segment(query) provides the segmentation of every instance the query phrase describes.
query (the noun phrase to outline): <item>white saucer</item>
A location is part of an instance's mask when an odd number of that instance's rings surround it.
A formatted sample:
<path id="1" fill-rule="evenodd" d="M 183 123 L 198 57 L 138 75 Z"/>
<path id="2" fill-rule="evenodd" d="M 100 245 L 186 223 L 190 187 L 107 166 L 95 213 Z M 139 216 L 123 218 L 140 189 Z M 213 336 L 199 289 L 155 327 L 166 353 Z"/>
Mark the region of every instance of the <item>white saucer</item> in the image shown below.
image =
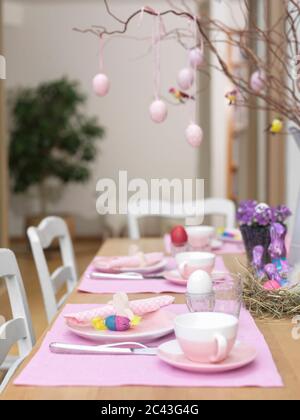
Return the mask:
<path id="1" fill-rule="evenodd" d="M 164 278 L 168 281 L 178 285 L 187 286 L 187 284 L 188 280 L 183 278 L 182 277 L 178 270 L 170 270 L 172 271 L 167 271 L 163 273 Z M 229 273 L 225 273 L 220 271 L 215 271 L 212 273 L 212 277 L 213 281 L 220 281 L 225 280 L 226 276 Z"/>

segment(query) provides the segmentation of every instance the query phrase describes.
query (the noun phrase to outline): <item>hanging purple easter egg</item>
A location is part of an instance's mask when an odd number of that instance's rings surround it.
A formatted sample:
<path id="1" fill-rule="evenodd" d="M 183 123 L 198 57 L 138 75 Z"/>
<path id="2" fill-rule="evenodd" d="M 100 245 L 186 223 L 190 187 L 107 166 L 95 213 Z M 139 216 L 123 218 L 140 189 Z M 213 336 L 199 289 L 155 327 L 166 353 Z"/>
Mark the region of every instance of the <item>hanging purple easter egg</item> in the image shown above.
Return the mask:
<path id="1" fill-rule="evenodd" d="M 188 90 L 193 86 L 194 80 L 194 73 L 192 69 L 190 68 L 185 68 L 181 70 L 178 75 L 178 85 L 183 91 L 187 91 Z"/>
<path id="2" fill-rule="evenodd" d="M 105 324 L 108 330 L 112 331 L 116 331 L 120 332 L 129 330 L 130 328 L 130 321 L 128 318 L 120 316 L 118 316 L 112 315 L 114 316 L 107 317 L 105 320 Z"/>
<path id="3" fill-rule="evenodd" d="M 203 131 L 201 127 L 198 125 L 193 123 L 191 124 L 190 124 L 186 130 L 186 138 L 188 142 L 191 146 L 195 148 L 200 147 L 201 144 L 203 140 Z"/>
<path id="4" fill-rule="evenodd" d="M 261 92 L 265 87 L 266 81 L 266 77 L 264 72 L 262 71 L 257 71 L 252 74 L 250 82 L 250 85 L 253 91 L 254 91 L 257 93 Z"/>
<path id="5" fill-rule="evenodd" d="M 97 96 L 103 97 L 105 96 L 109 93 L 110 87 L 110 82 L 108 78 L 105 74 L 100 73 L 95 76 L 93 80 L 93 89 Z"/>
<path id="6" fill-rule="evenodd" d="M 165 121 L 168 115 L 168 110 L 166 105 L 164 101 L 160 100 L 156 100 L 151 104 L 150 109 L 150 115 L 153 122 L 157 123 L 161 123 Z"/>
<path id="7" fill-rule="evenodd" d="M 194 69 L 198 69 L 204 66 L 204 62 L 205 60 L 203 51 L 199 48 L 195 48 L 189 51 L 189 60 L 190 66 Z"/>
<path id="8" fill-rule="evenodd" d="M 264 285 L 264 289 L 270 291 L 278 290 L 282 287 L 281 286 L 278 282 L 274 280 L 271 280 L 267 282 Z"/>

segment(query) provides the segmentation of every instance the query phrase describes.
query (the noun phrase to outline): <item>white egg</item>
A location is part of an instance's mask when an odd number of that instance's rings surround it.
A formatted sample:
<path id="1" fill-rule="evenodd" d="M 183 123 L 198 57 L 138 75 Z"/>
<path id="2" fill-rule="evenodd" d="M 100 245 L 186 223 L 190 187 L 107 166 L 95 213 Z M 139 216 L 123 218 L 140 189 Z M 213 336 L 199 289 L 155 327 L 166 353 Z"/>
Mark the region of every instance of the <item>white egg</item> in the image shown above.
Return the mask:
<path id="1" fill-rule="evenodd" d="M 180 88 L 181 89 L 185 91 L 189 90 L 193 85 L 194 81 L 194 73 L 192 69 L 190 68 L 185 68 L 181 70 L 178 75 L 178 84 Z"/>
<path id="2" fill-rule="evenodd" d="M 212 293 L 213 289 L 213 284 L 212 280 L 210 276 L 207 272 L 200 270 L 198 270 L 193 273 L 189 278 L 187 286 L 187 292 L 191 294 L 208 294 Z"/>
<path id="3" fill-rule="evenodd" d="M 204 134 L 202 129 L 199 125 L 192 123 L 187 128 L 185 134 L 187 140 L 190 145 L 195 148 L 200 147 L 203 141 Z"/>
<path id="4" fill-rule="evenodd" d="M 150 113 L 152 121 L 159 124 L 165 121 L 168 115 L 168 110 L 166 105 L 164 101 L 160 100 L 156 100 L 151 104 L 150 109 Z"/>

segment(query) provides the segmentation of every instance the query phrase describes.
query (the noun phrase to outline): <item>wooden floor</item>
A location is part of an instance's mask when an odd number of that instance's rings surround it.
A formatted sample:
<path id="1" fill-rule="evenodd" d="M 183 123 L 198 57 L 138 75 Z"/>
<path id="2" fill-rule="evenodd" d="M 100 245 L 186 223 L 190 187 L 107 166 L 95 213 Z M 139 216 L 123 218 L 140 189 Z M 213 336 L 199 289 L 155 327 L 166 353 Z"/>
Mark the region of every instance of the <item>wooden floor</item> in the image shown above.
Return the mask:
<path id="1" fill-rule="evenodd" d="M 22 242 L 16 242 L 11 244 L 11 249 L 15 252 L 20 268 L 24 283 L 28 299 L 36 337 L 39 338 L 46 328 L 48 324 L 47 323 L 40 287 L 35 267 L 32 256 L 27 244 Z M 87 240 L 75 241 L 74 245 L 79 276 L 83 273 L 89 263 L 99 249 L 101 242 L 95 239 L 96 240 Z M 0 315 L 4 316 L 6 319 L 10 319 L 10 308 L 6 291 L 6 289 L 1 283 L 0 296 Z M 52 272 L 61 264 L 58 251 L 50 251 L 48 255 L 49 265 Z"/>

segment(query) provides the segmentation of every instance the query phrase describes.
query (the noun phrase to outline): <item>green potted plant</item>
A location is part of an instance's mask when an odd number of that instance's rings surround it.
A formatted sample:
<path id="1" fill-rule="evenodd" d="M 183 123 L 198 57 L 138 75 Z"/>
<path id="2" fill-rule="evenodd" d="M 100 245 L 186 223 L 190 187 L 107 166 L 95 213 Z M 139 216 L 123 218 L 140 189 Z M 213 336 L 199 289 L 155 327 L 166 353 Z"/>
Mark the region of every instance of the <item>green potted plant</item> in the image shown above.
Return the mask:
<path id="1" fill-rule="evenodd" d="M 60 184 L 66 185 L 70 183 L 84 183 L 90 178 L 90 164 L 95 160 L 97 153 L 97 142 L 104 137 L 104 130 L 98 123 L 96 117 L 86 117 L 82 109 L 87 99 L 81 92 L 78 83 L 65 78 L 42 83 L 35 88 L 20 88 L 12 97 L 11 103 L 12 115 L 12 126 L 10 136 L 10 146 L 9 163 L 13 192 L 18 193 L 24 193 L 33 187 L 37 188 L 40 203 L 39 214 L 29 221 L 35 224 L 47 215 L 47 207 L 49 199 L 48 192 L 49 181 L 54 180 Z"/>

